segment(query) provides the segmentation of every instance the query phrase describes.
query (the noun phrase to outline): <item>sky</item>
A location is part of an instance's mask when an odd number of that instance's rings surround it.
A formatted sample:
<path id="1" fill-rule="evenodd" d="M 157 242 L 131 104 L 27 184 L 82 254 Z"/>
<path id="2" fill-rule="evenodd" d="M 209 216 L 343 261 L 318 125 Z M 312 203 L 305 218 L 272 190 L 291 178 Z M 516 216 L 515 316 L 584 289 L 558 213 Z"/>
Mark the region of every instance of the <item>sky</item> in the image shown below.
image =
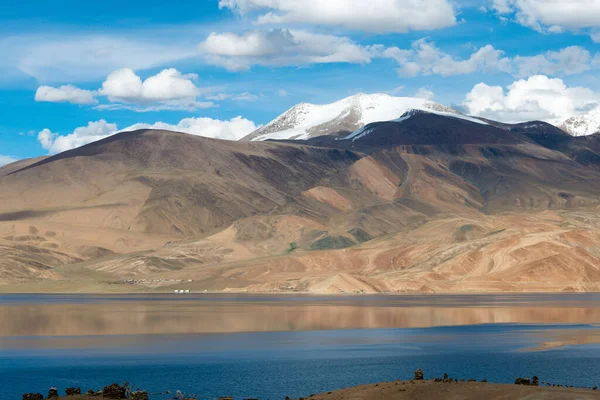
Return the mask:
<path id="1" fill-rule="evenodd" d="M 0 165 L 24 158 L 59 153 L 125 130 L 153 127 L 230 140 L 239 139 L 300 102 L 326 104 L 360 92 L 428 98 L 470 114 L 508 122 L 540 119 L 557 124 L 572 116 L 600 111 L 600 83 L 596 77 L 600 67 L 600 0 L 267 0 L 125 1 L 105 0 L 101 2 L 23 0 L 6 2 L 0 8 Z"/>

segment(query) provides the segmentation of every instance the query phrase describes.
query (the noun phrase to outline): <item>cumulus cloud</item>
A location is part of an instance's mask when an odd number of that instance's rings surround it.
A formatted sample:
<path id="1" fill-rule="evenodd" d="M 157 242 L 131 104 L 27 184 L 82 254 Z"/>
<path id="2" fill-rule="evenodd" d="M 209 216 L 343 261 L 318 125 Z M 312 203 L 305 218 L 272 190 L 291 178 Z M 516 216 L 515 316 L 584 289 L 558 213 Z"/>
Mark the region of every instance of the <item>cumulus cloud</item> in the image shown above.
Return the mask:
<path id="1" fill-rule="evenodd" d="M 512 58 L 504 56 L 504 52 L 495 48 L 489 44 L 474 51 L 470 56 L 462 59 L 449 54 L 441 50 L 428 38 L 414 41 L 410 49 L 401 49 L 397 47 L 380 48 L 377 56 L 396 60 L 400 66 L 398 73 L 402 76 L 408 77 L 437 75 L 446 76 L 470 74 L 476 72 L 503 72 L 512 74 L 519 77 L 525 77 L 537 74 L 556 75 L 565 75 L 580 74 L 600 65 L 597 55 L 594 59 L 587 50 L 578 46 L 572 46 L 556 51 L 551 51 L 533 56 L 516 56 Z"/>
<path id="2" fill-rule="evenodd" d="M 283 66 L 309 64 L 340 63 L 369 63 L 374 54 L 374 47 L 358 45 L 349 38 L 330 35 L 319 34 L 303 31 L 291 31 L 287 29 L 252 30 L 243 34 L 231 33 L 212 33 L 204 41 L 199 44 L 199 49 L 209 63 L 227 68 L 233 71 L 248 69 L 254 65 Z"/>
<path id="3" fill-rule="evenodd" d="M 48 150 L 49 154 L 55 154 L 82 146 L 86 144 L 100 140 L 120 132 L 142 129 L 158 129 L 182 132 L 194 135 L 227 140 L 238 140 L 259 128 L 250 120 L 238 116 L 229 120 L 219 120 L 208 118 L 184 118 L 176 124 L 170 124 L 162 122 L 157 122 L 152 124 L 144 123 L 138 123 L 119 130 L 116 124 L 108 122 L 102 119 L 98 121 L 89 122 L 87 126 L 78 127 L 72 133 L 64 135 L 53 132 L 49 129 L 44 129 L 38 133 L 38 140 L 43 148 Z"/>
<path id="4" fill-rule="evenodd" d="M 36 101 L 69 102 L 76 104 L 94 104 L 98 102 L 95 97 L 105 97 L 111 103 L 98 105 L 95 109 L 106 110 L 126 109 L 140 112 L 166 110 L 193 110 L 214 107 L 214 103 L 207 101 L 199 101 L 197 97 L 209 89 L 201 89 L 194 83 L 199 77 L 195 74 L 184 74 L 173 68 L 163 70 L 158 73 L 143 80 L 131 68 L 121 68 L 110 73 L 99 90 L 94 92 L 67 85 L 56 88 L 45 86 L 38 87 L 35 97 Z"/>
<path id="5" fill-rule="evenodd" d="M 79 127 L 74 130 L 71 134 L 65 135 L 60 135 L 51 131 L 47 128 L 38 133 L 38 139 L 43 148 L 47 150 L 51 154 L 55 154 L 81 146 L 107 137 L 115 133 L 117 129 L 117 125 L 113 123 L 108 123 L 102 119 L 94 122 L 89 122 L 87 126 Z"/>
<path id="6" fill-rule="evenodd" d="M 568 87 L 562 80 L 557 78 L 553 79 L 543 75 L 536 75 L 526 79 L 515 81 L 505 89 L 499 86 L 490 86 L 484 83 L 477 84 L 465 97 L 463 105 L 470 114 L 504 122 L 519 122 L 531 120 L 543 120 L 553 124 L 557 124 L 573 116 L 582 114 L 594 108 L 600 104 L 600 94 L 583 87 Z"/>
<path id="7" fill-rule="evenodd" d="M 183 119 L 177 124 L 168 124 L 163 122 L 159 122 L 152 124 L 138 123 L 123 130 L 128 131 L 139 129 L 161 129 L 182 132 L 199 136 L 228 140 L 239 140 L 260 127 L 248 120 L 239 116 L 228 120 L 217 120 L 209 118 L 187 118 Z"/>
<path id="8" fill-rule="evenodd" d="M 87 104 L 93 104 L 97 103 L 94 97 L 93 91 L 81 89 L 71 85 L 64 85 L 57 88 L 49 86 L 40 86 L 37 90 L 35 96 L 35 101 L 42 102 L 65 102 L 82 105 Z"/>
<path id="9" fill-rule="evenodd" d="M 12 156 L 3 155 L 0 155 L 0 167 L 17 161 L 19 160 Z"/>
<path id="10" fill-rule="evenodd" d="M 566 0 L 493 0 L 492 4 L 497 13 L 501 15 L 512 15 L 517 22 L 523 25 L 542 32 L 559 33 L 568 30 L 572 31 L 589 28 L 600 28 L 600 0 L 581 0 L 564 2 Z"/>
<path id="11" fill-rule="evenodd" d="M 256 22 L 265 24 L 280 23 L 301 23 L 343 27 L 349 29 L 380 33 L 403 33 L 412 30 L 429 30 L 453 26 L 456 22 L 455 11 L 449 0 L 423 0 L 417 1 L 395 0 L 353 0 L 350 5 L 346 0 L 219 0 L 219 7 L 231 9 L 240 14 L 244 15 L 257 12 L 260 14 Z"/>
<path id="12" fill-rule="evenodd" d="M 199 94 L 199 88 L 192 82 L 199 77 L 194 74 L 184 74 L 173 68 L 163 70 L 157 74 L 149 77 L 144 81 L 132 70 L 128 68 L 124 68 L 111 72 L 103 83 L 99 93 L 107 97 L 112 101 L 122 101 L 136 103 L 196 98 Z"/>

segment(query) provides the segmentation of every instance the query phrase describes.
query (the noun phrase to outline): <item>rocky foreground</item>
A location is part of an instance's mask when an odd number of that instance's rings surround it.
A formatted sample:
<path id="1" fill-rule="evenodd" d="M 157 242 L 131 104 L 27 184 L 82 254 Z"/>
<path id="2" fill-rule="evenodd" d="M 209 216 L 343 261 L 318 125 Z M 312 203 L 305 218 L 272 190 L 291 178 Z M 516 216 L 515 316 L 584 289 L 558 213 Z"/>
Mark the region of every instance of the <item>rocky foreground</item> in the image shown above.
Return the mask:
<path id="1" fill-rule="evenodd" d="M 478 382 L 472 379 L 468 380 L 452 378 L 446 374 L 441 378 L 435 378 L 431 380 L 425 380 L 423 370 L 417 369 L 411 381 L 396 381 L 366 385 L 319 394 L 314 394 L 297 400 L 401 400 L 405 399 L 418 400 L 440 399 L 473 400 L 485 399 L 492 400 L 518 400 L 533 399 L 556 400 L 575 399 L 579 400 L 600 399 L 600 392 L 597 387 L 577 387 L 540 381 L 536 375 L 532 379 L 524 378 L 517 378 L 514 385 L 490 383 L 485 380 Z M 80 388 L 70 388 L 66 389 L 67 396 L 61 397 L 55 388 L 51 388 L 48 393 L 48 399 L 61 400 L 127 399 L 138 400 L 148 400 L 155 395 L 142 390 L 132 391 L 127 384 L 122 385 L 112 384 L 99 391 L 88 390 L 84 395 Z M 199 398 L 187 396 L 178 390 L 174 393 L 168 392 L 159 394 L 161 399 L 166 398 L 176 400 L 199 400 Z M 39 393 L 23 394 L 22 400 L 44 400 L 44 396 Z M 234 400 L 234 397 L 222 396 L 217 400 Z M 286 396 L 285 400 L 295 400 Z M 245 400 L 259 400 L 254 398 Z"/>

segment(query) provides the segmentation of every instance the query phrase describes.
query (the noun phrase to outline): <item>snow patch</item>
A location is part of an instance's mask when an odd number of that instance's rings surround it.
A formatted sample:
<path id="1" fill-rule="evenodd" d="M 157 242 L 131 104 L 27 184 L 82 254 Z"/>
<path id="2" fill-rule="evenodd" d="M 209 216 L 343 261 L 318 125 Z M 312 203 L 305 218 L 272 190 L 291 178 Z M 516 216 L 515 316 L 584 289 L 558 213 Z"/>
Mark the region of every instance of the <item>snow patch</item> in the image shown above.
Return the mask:
<path id="1" fill-rule="evenodd" d="M 404 113 L 401 117 L 390 121 L 390 122 L 401 123 L 420 113 L 427 113 L 434 114 L 446 117 L 461 119 L 471 122 L 483 125 L 489 125 L 489 124 L 481 120 L 472 117 L 466 116 L 457 112 L 438 111 L 429 109 L 428 110 L 410 109 Z M 354 141 L 365 137 L 371 133 L 376 130 L 370 125 L 367 125 L 354 132 L 344 138 L 344 140 L 350 140 Z"/>

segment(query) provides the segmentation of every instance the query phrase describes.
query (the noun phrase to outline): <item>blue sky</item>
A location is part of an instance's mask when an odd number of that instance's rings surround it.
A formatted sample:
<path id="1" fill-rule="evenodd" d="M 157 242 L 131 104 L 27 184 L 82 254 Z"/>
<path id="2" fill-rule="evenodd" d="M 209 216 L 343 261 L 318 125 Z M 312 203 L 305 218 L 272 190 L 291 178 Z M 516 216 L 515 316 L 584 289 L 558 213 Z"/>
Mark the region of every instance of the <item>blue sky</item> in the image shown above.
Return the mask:
<path id="1" fill-rule="evenodd" d="M 0 164 L 22 158 L 55 153 L 134 127 L 158 127 L 176 129 L 193 134 L 230 139 L 239 138 L 299 102 L 328 103 L 359 92 L 382 92 L 397 96 L 424 96 L 471 114 L 508 121 L 541 119 L 556 123 L 571 116 L 593 112 L 600 103 L 600 84 L 596 77 L 600 64 L 599 49 L 600 31 L 600 0 L 585 0 L 580 5 L 558 0 L 353 0 L 270 0 L 203 0 L 179 2 L 175 5 L 162 1 L 51 2 L 30 0 L 4 4 L 0 13 L 0 110 Z"/>

